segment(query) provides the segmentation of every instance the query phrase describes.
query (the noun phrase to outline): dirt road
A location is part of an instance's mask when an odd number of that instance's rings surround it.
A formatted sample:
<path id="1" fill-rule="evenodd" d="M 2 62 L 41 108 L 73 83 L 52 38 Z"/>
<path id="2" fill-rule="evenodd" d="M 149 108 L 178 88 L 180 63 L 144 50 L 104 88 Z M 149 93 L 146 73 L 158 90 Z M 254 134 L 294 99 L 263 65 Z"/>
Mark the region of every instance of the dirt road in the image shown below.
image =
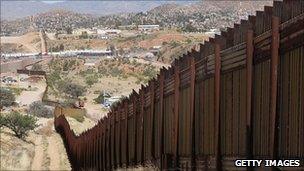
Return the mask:
<path id="1" fill-rule="evenodd" d="M 35 152 L 32 163 L 31 168 L 33 170 L 70 170 L 70 164 L 68 160 L 66 152 L 61 138 L 60 135 L 55 132 L 53 124 L 53 119 L 48 119 L 47 121 L 47 125 L 43 127 L 40 130 L 36 131 L 40 134 L 38 134 L 34 144 L 35 144 Z"/>

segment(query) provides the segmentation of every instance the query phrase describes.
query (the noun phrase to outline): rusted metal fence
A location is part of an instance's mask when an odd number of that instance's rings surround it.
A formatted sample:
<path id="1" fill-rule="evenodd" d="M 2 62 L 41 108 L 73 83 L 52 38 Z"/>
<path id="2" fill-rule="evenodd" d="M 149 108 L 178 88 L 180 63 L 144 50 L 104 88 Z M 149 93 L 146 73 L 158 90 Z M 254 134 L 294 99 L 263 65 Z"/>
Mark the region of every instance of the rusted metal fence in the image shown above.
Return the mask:
<path id="1" fill-rule="evenodd" d="M 142 86 L 137 94 L 134 90 L 131 95 L 112 108 L 110 113 L 98 122 L 96 126 L 77 136 L 71 131 L 68 123 L 63 115 L 57 115 L 55 119 L 56 130 L 62 135 L 73 169 L 78 170 L 109 170 L 120 168 L 143 166 L 154 166 L 159 169 L 186 170 L 239 170 L 234 165 L 235 159 L 300 159 L 302 166 L 296 169 L 304 170 L 303 164 L 304 154 L 304 1 L 300 0 L 275 1 L 273 7 L 265 7 L 264 11 L 258 11 L 256 16 L 249 16 L 248 20 L 244 20 L 230 28 L 201 45 L 199 51 L 192 50 L 175 61 L 169 69 L 162 68 L 157 78 L 151 80 L 147 86 Z M 268 170 L 273 168 L 266 167 L 261 170 Z"/>

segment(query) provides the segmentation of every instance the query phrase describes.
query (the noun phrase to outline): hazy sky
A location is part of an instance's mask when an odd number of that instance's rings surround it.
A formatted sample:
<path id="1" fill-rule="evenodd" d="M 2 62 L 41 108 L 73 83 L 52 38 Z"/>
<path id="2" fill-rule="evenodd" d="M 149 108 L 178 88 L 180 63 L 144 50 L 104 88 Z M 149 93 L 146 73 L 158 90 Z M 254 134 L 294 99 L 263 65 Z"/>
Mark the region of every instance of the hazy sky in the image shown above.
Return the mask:
<path id="1" fill-rule="evenodd" d="M 28 16 L 33 15 L 39 13 L 46 12 L 55 9 L 63 9 L 67 10 L 81 13 L 85 13 L 100 16 L 98 15 L 103 15 L 119 13 L 138 12 L 143 12 L 151 9 L 163 4 L 169 3 L 186 4 L 192 3 L 195 1 L 164 1 L 160 0 L 156 1 L 155 0 L 137 1 L 133 0 L 129 1 L 128 0 L 122 1 L 111 0 L 105 1 L 87 1 L 83 0 L 81 1 L 77 0 L 73 1 L 72 0 L 66 1 L 50 1 L 52 0 L 46 1 L 17 1 L 13 0 L 7 1 L 8 0 L 3 1 L 1 0 L 1 19 L 7 19 L 11 20 L 14 19 Z"/>

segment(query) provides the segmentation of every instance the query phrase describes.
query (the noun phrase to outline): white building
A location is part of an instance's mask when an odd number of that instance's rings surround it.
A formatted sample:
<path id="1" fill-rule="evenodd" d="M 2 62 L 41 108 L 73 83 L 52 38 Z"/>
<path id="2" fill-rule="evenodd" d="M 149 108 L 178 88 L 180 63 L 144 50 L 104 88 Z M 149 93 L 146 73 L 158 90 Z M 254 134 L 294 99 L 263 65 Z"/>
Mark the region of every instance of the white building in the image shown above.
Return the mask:
<path id="1" fill-rule="evenodd" d="M 159 25 L 138 25 L 138 30 L 141 31 L 158 31 L 159 29 Z"/>
<path id="2" fill-rule="evenodd" d="M 121 30 L 115 29 L 97 29 L 97 34 L 100 35 L 119 35 L 121 32 Z"/>

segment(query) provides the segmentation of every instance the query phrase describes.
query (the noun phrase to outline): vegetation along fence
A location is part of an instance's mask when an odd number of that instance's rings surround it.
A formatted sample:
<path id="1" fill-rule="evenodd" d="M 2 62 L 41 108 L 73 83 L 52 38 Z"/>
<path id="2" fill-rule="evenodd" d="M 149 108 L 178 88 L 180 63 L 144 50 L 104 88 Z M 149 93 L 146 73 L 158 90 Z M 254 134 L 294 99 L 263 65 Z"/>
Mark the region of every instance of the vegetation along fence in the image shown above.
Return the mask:
<path id="1" fill-rule="evenodd" d="M 275 1 L 273 7 L 266 6 L 263 12 L 258 10 L 255 16 L 251 16 L 230 28 L 201 45 L 199 51 L 193 50 L 174 61 L 171 67 L 167 69 L 163 68 L 155 79 L 151 80 L 147 86 L 142 86 L 137 94 L 134 90 L 131 95 L 112 108 L 106 117 L 100 120 L 96 126 L 77 136 L 71 130 L 64 116 L 59 114 L 55 116 L 55 128 L 62 135 L 73 170 L 110 170 L 118 168 L 130 168 L 140 166 L 154 166 L 162 170 L 168 169 L 173 170 L 246 170 L 246 168 L 235 168 L 234 163 L 235 159 L 300 159 L 302 163 L 300 169 L 304 170 L 303 162 L 304 156 L 304 0 L 298 0 Z M 259 169 L 266 170 L 275 168 L 264 167 Z M 285 170 L 293 170 L 290 166 Z"/>

